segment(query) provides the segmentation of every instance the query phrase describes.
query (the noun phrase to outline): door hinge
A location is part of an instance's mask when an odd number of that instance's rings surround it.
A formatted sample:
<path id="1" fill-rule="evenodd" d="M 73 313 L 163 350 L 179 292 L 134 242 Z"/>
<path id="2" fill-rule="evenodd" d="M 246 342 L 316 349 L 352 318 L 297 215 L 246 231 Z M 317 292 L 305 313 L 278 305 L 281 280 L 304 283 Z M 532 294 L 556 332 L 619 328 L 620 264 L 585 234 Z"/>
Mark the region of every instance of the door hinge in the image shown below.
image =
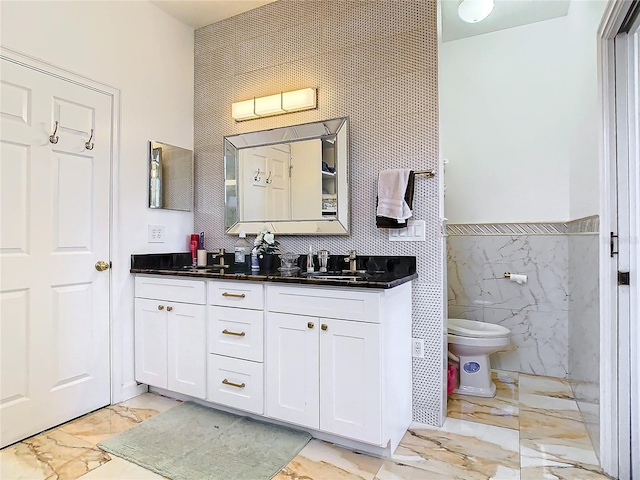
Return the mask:
<path id="1" fill-rule="evenodd" d="M 613 254 L 618 255 L 618 235 L 614 235 L 614 232 L 610 232 L 610 256 L 612 257 L 615 255 Z"/>
<path id="2" fill-rule="evenodd" d="M 620 272 L 619 270 L 618 275 L 618 285 L 621 286 L 629 286 L 630 284 L 630 272 Z"/>

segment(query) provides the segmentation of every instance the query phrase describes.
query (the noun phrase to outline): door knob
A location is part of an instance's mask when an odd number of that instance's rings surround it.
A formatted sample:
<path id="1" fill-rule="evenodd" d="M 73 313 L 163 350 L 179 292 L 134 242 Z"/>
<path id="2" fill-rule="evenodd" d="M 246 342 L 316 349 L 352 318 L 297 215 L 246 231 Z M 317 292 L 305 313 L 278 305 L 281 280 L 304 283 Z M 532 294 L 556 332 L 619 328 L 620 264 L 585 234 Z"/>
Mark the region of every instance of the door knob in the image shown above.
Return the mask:
<path id="1" fill-rule="evenodd" d="M 314 327 L 314 323 L 312 322 L 308 322 L 307 326 L 310 330 L 311 329 Z"/>
<path id="2" fill-rule="evenodd" d="M 171 306 L 167 306 L 167 311 L 171 312 L 173 309 L 173 307 Z"/>
<path id="3" fill-rule="evenodd" d="M 322 330 L 325 331 L 329 328 L 328 327 L 327 324 L 322 324 L 321 327 Z"/>
<path id="4" fill-rule="evenodd" d="M 158 305 L 158 310 L 163 310 L 164 308 L 164 306 L 162 305 Z"/>
<path id="5" fill-rule="evenodd" d="M 98 271 L 104 271 L 109 269 L 110 267 L 109 262 L 99 261 L 95 263 L 95 269 Z"/>

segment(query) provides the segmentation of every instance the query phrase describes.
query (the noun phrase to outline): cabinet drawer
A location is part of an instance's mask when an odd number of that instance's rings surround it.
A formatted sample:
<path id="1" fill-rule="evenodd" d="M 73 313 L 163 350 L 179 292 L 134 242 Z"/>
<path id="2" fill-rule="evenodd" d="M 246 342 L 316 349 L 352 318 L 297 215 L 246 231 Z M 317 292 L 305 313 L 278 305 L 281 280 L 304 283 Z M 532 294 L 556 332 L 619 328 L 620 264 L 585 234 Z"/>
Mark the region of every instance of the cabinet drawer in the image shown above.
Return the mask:
<path id="1" fill-rule="evenodd" d="M 213 306 L 209 306 L 208 348 L 211 353 L 260 362 L 263 362 L 263 351 L 264 325 L 263 311 Z"/>
<path id="2" fill-rule="evenodd" d="M 171 301 L 185 303 L 200 304 L 202 305 L 206 304 L 205 281 L 189 280 L 174 278 L 162 278 L 136 275 L 135 280 L 135 297 L 161 300 L 166 302 Z"/>
<path id="3" fill-rule="evenodd" d="M 264 305 L 263 285 L 259 283 L 255 283 L 248 281 L 238 282 L 216 281 L 212 281 L 208 283 L 208 300 L 209 304 L 221 306 L 247 308 L 249 309 L 262 310 Z"/>
<path id="4" fill-rule="evenodd" d="M 212 402 L 258 414 L 264 414 L 264 381 L 263 364 L 254 362 L 210 354 L 208 362 L 208 400 Z"/>
<path id="5" fill-rule="evenodd" d="M 379 323 L 380 297 L 379 293 L 371 292 L 364 292 L 360 290 L 337 289 L 267 285 L 267 299 L 269 311 L 321 317 L 351 320 L 375 323 Z"/>

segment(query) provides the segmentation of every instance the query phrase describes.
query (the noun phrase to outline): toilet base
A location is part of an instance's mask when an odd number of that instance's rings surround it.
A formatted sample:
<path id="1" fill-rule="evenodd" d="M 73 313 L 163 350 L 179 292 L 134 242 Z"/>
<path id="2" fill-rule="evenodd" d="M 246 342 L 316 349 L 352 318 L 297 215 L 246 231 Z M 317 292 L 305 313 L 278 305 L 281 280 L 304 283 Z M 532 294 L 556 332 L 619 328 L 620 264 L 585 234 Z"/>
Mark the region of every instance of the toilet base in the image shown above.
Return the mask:
<path id="1" fill-rule="evenodd" d="M 488 355 L 475 355 L 471 356 L 459 356 L 460 362 L 460 382 L 459 386 L 453 393 L 490 398 L 496 396 L 496 387 L 494 383 L 491 379 L 491 371 L 489 357 Z"/>
<path id="2" fill-rule="evenodd" d="M 493 398 L 496 394 L 496 388 L 495 383 L 491 382 L 490 389 L 483 388 L 460 385 L 459 387 L 455 389 L 453 393 L 464 395 L 475 396 L 489 398 Z"/>

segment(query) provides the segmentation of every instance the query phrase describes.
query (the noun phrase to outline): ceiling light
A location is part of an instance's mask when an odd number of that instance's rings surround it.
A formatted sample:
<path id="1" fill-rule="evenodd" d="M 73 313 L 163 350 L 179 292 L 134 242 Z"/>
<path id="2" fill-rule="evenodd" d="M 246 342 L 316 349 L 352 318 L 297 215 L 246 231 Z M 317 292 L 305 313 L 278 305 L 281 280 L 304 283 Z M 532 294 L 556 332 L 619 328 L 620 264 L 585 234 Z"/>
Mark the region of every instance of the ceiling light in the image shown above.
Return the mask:
<path id="1" fill-rule="evenodd" d="M 481 21 L 487 17 L 492 11 L 494 7 L 494 0 L 461 0 L 461 1 L 458 7 L 458 16 L 464 21 L 468 23 L 476 23 Z"/>

